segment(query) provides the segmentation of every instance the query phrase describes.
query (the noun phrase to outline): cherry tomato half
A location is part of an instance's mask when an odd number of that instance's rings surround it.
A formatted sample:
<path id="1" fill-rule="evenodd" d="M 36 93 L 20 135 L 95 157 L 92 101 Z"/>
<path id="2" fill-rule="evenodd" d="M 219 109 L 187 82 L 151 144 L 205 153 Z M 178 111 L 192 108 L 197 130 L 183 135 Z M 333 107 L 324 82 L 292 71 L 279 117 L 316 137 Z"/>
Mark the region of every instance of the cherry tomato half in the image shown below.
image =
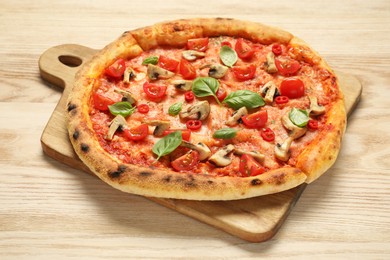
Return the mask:
<path id="1" fill-rule="evenodd" d="M 301 66 L 298 61 L 294 60 L 293 59 L 284 57 L 285 58 L 276 58 L 275 60 L 275 64 L 280 74 L 284 76 L 290 76 L 294 75 L 298 72 L 301 67 Z"/>
<path id="2" fill-rule="evenodd" d="M 319 124 L 317 120 L 310 119 L 308 122 L 307 126 L 309 130 L 315 131 L 316 130 L 319 128 Z"/>
<path id="3" fill-rule="evenodd" d="M 163 85 L 154 84 L 154 83 L 145 82 L 143 86 L 143 89 L 149 99 L 153 101 L 158 101 L 163 97 L 164 97 L 166 92 L 167 86 Z"/>
<path id="4" fill-rule="evenodd" d="M 255 176 L 264 173 L 265 169 L 262 165 L 255 160 L 252 156 L 247 154 L 243 154 L 240 159 L 239 167 L 239 171 L 241 174 L 241 175 L 245 177 L 250 176 Z"/>
<path id="5" fill-rule="evenodd" d="M 93 97 L 94 107 L 99 110 L 102 111 L 106 111 L 109 109 L 108 106 L 113 104 L 116 102 L 111 99 L 102 95 L 103 94 L 98 93 L 94 93 Z"/>
<path id="6" fill-rule="evenodd" d="M 175 72 L 179 64 L 179 61 L 166 57 L 168 56 L 160 55 L 158 61 L 158 65 L 163 68 L 172 72 Z"/>
<path id="7" fill-rule="evenodd" d="M 192 150 L 187 153 L 183 155 L 175 160 L 171 162 L 171 166 L 177 171 L 185 171 L 193 169 L 199 162 L 199 152 L 195 151 L 196 150 Z"/>
<path id="8" fill-rule="evenodd" d="M 236 66 L 232 68 L 233 73 L 236 79 L 240 81 L 245 81 L 254 78 L 256 70 L 256 66 L 253 64 L 249 64 L 251 65 L 243 66 Z"/>
<path id="9" fill-rule="evenodd" d="M 185 59 L 181 59 L 179 66 L 179 69 L 180 73 L 184 79 L 188 79 L 188 80 L 196 78 L 196 71 L 195 67 L 193 67 L 191 63 Z"/>
<path id="10" fill-rule="evenodd" d="M 209 40 L 209 38 L 198 38 L 196 39 L 191 39 L 187 41 L 187 49 L 192 50 L 194 50 L 202 52 L 206 51 L 208 46 Z"/>
<path id="11" fill-rule="evenodd" d="M 244 59 L 248 59 L 252 57 L 255 51 L 251 43 L 246 41 L 242 38 L 239 38 L 236 43 L 235 46 L 235 50 L 239 58 Z"/>
<path id="12" fill-rule="evenodd" d="M 168 129 L 164 131 L 162 135 L 165 136 L 169 134 L 177 131 L 181 131 L 182 135 L 182 139 L 186 141 L 190 141 L 191 133 L 192 132 L 188 129 Z"/>
<path id="13" fill-rule="evenodd" d="M 193 101 L 195 97 L 193 92 L 191 91 L 189 91 L 184 94 L 185 99 L 187 102 L 191 102 Z"/>
<path id="14" fill-rule="evenodd" d="M 272 52 L 273 52 L 275 56 L 277 56 L 281 54 L 282 54 L 282 48 L 280 44 L 273 44 L 272 48 Z"/>
<path id="15" fill-rule="evenodd" d="M 190 120 L 186 122 L 186 125 L 188 129 L 193 130 L 198 130 L 200 129 L 202 125 L 202 121 L 200 120 Z"/>
<path id="16" fill-rule="evenodd" d="M 125 61 L 122 59 L 118 59 L 112 64 L 108 67 L 106 68 L 105 73 L 109 76 L 114 78 L 118 78 L 122 77 L 126 68 Z"/>
<path id="17" fill-rule="evenodd" d="M 267 122 L 268 118 L 268 114 L 266 110 L 262 110 L 255 113 L 243 116 L 242 119 L 243 122 L 246 127 L 251 128 L 263 128 Z"/>
<path id="18" fill-rule="evenodd" d="M 216 93 L 216 95 L 219 101 L 221 102 L 225 99 L 227 95 L 227 92 L 224 88 L 220 87 L 219 87 Z"/>
<path id="19" fill-rule="evenodd" d="M 264 140 L 268 142 L 271 142 L 275 140 L 275 133 L 269 128 L 263 128 L 261 131 L 261 135 Z"/>
<path id="20" fill-rule="evenodd" d="M 305 91 L 304 83 L 298 78 L 285 78 L 281 83 L 280 88 L 280 92 L 282 96 L 286 96 L 291 99 L 298 98 L 302 97 L 304 95 Z"/>
<path id="21" fill-rule="evenodd" d="M 143 114 L 147 114 L 148 113 L 150 109 L 148 105 L 146 104 L 141 104 L 137 106 L 138 113 L 139 112 Z"/>
<path id="22" fill-rule="evenodd" d="M 142 124 L 134 128 L 128 129 L 124 129 L 123 132 L 125 137 L 130 140 L 134 141 L 138 141 L 142 140 L 146 138 L 148 134 L 148 125 L 146 124 Z"/>
<path id="23" fill-rule="evenodd" d="M 278 104 L 284 104 L 289 102 L 289 98 L 286 96 L 277 96 L 275 99 L 275 103 Z"/>

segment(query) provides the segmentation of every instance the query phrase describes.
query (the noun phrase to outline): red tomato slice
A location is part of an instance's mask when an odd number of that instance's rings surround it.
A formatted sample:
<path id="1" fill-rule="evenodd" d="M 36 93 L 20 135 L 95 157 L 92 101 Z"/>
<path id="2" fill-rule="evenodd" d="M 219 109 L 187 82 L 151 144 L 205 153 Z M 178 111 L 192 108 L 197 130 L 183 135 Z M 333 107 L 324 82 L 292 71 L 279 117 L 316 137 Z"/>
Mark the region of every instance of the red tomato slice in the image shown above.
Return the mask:
<path id="1" fill-rule="evenodd" d="M 256 70 L 256 66 L 253 64 L 251 64 L 247 66 L 236 66 L 232 68 L 233 73 L 236 79 L 240 81 L 245 81 L 254 78 Z"/>
<path id="2" fill-rule="evenodd" d="M 280 86 L 280 92 L 282 96 L 286 96 L 291 99 L 298 98 L 302 97 L 304 95 L 305 91 L 304 83 L 298 78 L 287 78 L 283 80 Z"/>
<path id="3" fill-rule="evenodd" d="M 318 129 L 319 128 L 319 124 L 318 121 L 311 119 L 309 120 L 307 125 L 309 130 L 314 131 Z"/>
<path id="4" fill-rule="evenodd" d="M 146 138 L 148 134 L 148 125 L 146 124 L 142 124 L 132 129 L 124 129 L 123 132 L 125 137 L 130 140 L 134 141 L 138 141 L 142 140 Z"/>
<path id="5" fill-rule="evenodd" d="M 177 131 L 181 131 L 182 135 L 182 139 L 186 141 L 190 141 L 191 133 L 192 132 L 188 129 L 167 129 L 169 130 L 165 130 L 162 135 L 165 136 L 169 134 Z"/>
<path id="6" fill-rule="evenodd" d="M 249 176 L 255 176 L 264 173 L 265 169 L 262 165 L 255 160 L 252 156 L 247 154 L 243 154 L 240 159 L 239 170 L 242 176 L 246 177 Z"/>
<path id="7" fill-rule="evenodd" d="M 224 41 L 222 42 L 221 43 L 221 48 L 223 46 L 227 46 L 231 48 L 232 48 L 232 44 L 228 41 Z"/>
<path id="8" fill-rule="evenodd" d="M 239 38 L 236 43 L 235 48 L 235 50 L 239 58 L 244 59 L 248 59 L 252 57 L 255 51 L 255 50 L 250 42 L 246 41 L 242 38 Z"/>
<path id="9" fill-rule="evenodd" d="M 185 60 L 186 59 L 181 59 L 179 66 L 179 69 L 180 73 L 184 79 L 188 79 L 188 80 L 196 78 L 196 70 L 189 61 Z"/>
<path id="10" fill-rule="evenodd" d="M 225 99 L 227 95 L 227 92 L 224 88 L 220 87 L 219 87 L 216 93 L 216 95 L 219 101 L 221 102 Z"/>
<path id="11" fill-rule="evenodd" d="M 146 104 L 141 104 L 137 106 L 138 113 L 139 112 L 145 114 L 147 114 L 148 113 L 150 109 L 148 105 Z"/>
<path id="12" fill-rule="evenodd" d="M 209 39 L 210 38 L 198 38 L 196 39 L 191 39 L 187 41 L 187 49 L 192 50 L 194 50 L 202 52 L 206 51 L 208 47 Z"/>
<path id="13" fill-rule="evenodd" d="M 125 61 L 122 59 L 118 59 L 112 64 L 108 67 L 106 68 L 105 73 L 109 76 L 114 78 L 118 78 L 122 77 L 126 68 Z"/>
<path id="14" fill-rule="evenodd" d="M 275 133 L 269 128 L 263 128 L 261 131 L 261 135 L 264 140 L 268 142 L 270 142 L 274 141 L 275 137 Z"/>
<path id="15" fill-rule="evenodd" d="M 172 72 L 175 72 L 179 64 L 179 61 L 169 58 L 163 55 L 161 55 L 159 56 L 158 65 L 161 67 Z"/>
<path id="16" fill-rule="evenodd" d="M 113 104 L 116 102 L 109 98 L 104 96 L 103 95 L 98 93 L 94 93 L 93 97 L 94 107 L 99 110 L 102 111 L 106 111 L 109 109 L 108 106 Z"/>
<path id="17" fill-rule="evenodd" d="M 273 44 L 272 48 L 272 52 L 273 52 L 275 56 L 277 56 L 281 54 L 282 54 L 282 48 L 280 44 Z"/>
<path id="18" fill-rule="evenodd" d="M 171 162 L 171 166 L 177 171 L 185 171 L 193 169 L 199 162 L 199 152 L 195 151 L 196 150 L 192 150 L 182 156 Z"/>
<path id="19" fill-rule="evenodd" d="M 266 110 L 262 110 L 255 113 L 243 116 L 242 119 L 243 122 L 246 127 L 251 128 L 263 128 L 267 122 L 268 118 L 268 114 Z"/>
<path id="20" fill-rule="evenodd" d="M 282 58 L 281 57 L 275 59 L 275 64 L 280 74 L 284 76 L 290 76 L 294 75 L 298 72 L 301 67 L 301 66 L 298 61 L 286 57 Z"/>
<path id="21" fill-rule="evenodd" d="M 202 125 L 202 121 L 200 120 L 190 120 L 186 122 L 186 125 L 188 129 L 192 130 L 196 131 L 194 130 L 198 130 L 200 129 Z"/>
<path id="22" fill-rule="evenodd" d="M 166 92 L 167 86 L 163 85 L 154 84 L 154 83 L 145 82 L 143 86 L 143 89 L 149 99 L 153 101 L 158 101 L 164 97 Z"/>

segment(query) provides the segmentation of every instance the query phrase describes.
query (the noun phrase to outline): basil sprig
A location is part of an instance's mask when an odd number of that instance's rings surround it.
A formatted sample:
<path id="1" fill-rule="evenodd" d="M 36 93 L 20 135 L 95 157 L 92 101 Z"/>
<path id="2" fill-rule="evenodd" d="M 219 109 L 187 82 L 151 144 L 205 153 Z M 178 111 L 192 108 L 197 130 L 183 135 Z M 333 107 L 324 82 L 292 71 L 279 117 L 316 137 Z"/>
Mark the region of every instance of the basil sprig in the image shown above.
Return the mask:
<path id="1" fill-rule="evenodd" d="M 120 115 L 124 117 L 126 117 L 130 115 L 134 112 L 136 108 L 132 106 L 129 102 L 125 101 L 121 101 L 123 102 L 118 102 L 108 106 L 109 110 L 110 111 L 112 115 Z"/>
<path id="2" fill-rule="evenodd" d="M 178 102 L 174 104 L 169 107 L 168 111 L 169 115 L 174 116 L 178 115 L 180 112 L 182 108 L 182 104 L 183 104 L 182 102 Z"/>
<path id="3" fill-rule="evenodd" d="M 248 90 L 239 90 L 229 94 L 223 101 L 223 103 L 225 103 L 230 107 L 236 110 L 240 108 L 245 106 L 246 108 L 251 109 L 266 105 L 263 99 L 258 93 Z"/>
<path id="4" fill-rule="evenodd" d="M 294 124 L 297 126 L 302 128 L 306 126 L 310 118 L 308 112 L 305 110 L 296 108 L 292 108 L 290 112 L 289 113 L 289 118 L 292 122 Z"/>
<path id="5" fill-rule="evenodd" d="M 153 153 L 157 155 L 158 156 L 156 160 L 160 160 L 160 157 L 164 156 L 174 151 L 182 142 L 182 135 L 181 131 L 176 131 L 174 132 L 169 134 L 161 139 L 155 143 L 152 149 Z"/>
<path id="6" fill-rule="evenodd" d="M 142 65 L 152 64 L 155 65 L 158 63 L 159 58 L 156 56 L 151 56 L 146 58 L 145 58 L 142 63 Z"/>
<path id="7" fill-rule="evenodd" d="M 237 134 L 237 130 L 232 128 L 222 128 L 214 132 L 213 137 L 213 138 L 222 139 L 230 139 L 234 138 Z"/>
<path id="8" fill-rule="evenodd" d="M 221 47 L 219 55 L 221 60 L 226 66 L 231 67 L 237 62 L 238 57 L 236 51 L 231 48 L 230 47 L 225 45 Z"/>
<path id="9" fill-rule="evenodd" d="M 217 97 L 216 93 L 218 90 L 220 84 L 219 83 L 215 78 L 209 77 L 198 77 L 193 81 L 192 86 L 192 91 L 196 97 L 202 97 L 213 96 L 216 100 L 219 105 L 221 103 L 220 102 Z"/>

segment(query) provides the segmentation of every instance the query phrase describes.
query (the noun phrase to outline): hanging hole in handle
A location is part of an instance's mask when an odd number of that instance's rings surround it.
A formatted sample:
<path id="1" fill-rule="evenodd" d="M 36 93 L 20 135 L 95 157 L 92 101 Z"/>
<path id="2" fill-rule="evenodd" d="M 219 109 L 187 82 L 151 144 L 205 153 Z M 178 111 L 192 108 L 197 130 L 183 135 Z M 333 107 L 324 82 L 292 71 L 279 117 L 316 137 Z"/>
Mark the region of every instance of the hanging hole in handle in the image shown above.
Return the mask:
<path id="1" fill-rule="evenodd" d="M 82 64 L 82 60 L 79 57 L 67 55 L 62 55 L 58 57 L 58 60 L 63 64 L 69 67 L 77 67 L 81 65 Z"/>

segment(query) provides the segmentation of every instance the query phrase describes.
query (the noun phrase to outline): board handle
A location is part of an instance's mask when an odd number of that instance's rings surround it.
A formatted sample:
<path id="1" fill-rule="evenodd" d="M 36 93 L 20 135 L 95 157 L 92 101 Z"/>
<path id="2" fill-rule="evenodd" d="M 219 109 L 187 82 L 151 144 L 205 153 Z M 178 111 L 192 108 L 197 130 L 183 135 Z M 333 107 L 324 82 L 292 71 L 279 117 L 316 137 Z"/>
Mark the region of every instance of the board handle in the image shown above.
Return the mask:
<path id="1" fill-rule="evenodd" d="M 98 51 L 81 45 L 73 44 L 64 44 L 62 45 L 54 46 L 45 51 L 40 57 L 38 62 L 41 76 L 44 80 L 54 85 L 64 88 L 71 85 L 73 82 L 74 77 L 79 68 Z"/>

